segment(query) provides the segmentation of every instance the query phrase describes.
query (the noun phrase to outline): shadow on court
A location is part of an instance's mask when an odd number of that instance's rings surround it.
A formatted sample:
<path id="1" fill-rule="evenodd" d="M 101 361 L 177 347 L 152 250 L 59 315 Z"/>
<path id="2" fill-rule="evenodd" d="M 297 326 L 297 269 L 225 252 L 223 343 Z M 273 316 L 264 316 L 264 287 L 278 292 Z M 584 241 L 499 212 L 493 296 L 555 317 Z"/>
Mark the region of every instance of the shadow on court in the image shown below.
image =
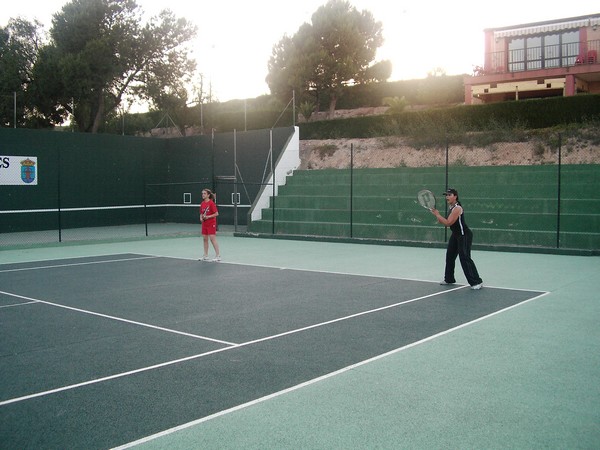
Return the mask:
<path id="1" fill-rule="evenodd" d="M 463 286 L 441 286 L 430 282 L 195 261 L 130 254 L 0 266 L 0 370 L 3 382 L 0 388 L 0 439 L 3 448 L 107 448 L 120 445 L 229 409 L 406 346 L 542 295 L 543 292 L 487 288 L 474 292 Z"/>

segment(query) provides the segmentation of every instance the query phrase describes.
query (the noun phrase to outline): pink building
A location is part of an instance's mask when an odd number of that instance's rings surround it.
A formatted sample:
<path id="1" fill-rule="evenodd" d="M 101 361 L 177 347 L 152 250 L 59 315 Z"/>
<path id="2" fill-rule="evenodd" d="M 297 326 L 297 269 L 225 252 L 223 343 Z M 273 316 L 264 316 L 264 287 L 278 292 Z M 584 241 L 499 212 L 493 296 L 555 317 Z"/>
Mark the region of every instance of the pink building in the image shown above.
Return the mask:
<path id="1" fill-rule="evenodd" d="M 580 93 L 600 93 L 600 13 L 591 15 L 489 29 L 484 30 L 485 36 L 485 66 L 476 68 L 473 75 L 464 78 L 466 104 L 473 104 L 555 96 L 571 96 Z"/>

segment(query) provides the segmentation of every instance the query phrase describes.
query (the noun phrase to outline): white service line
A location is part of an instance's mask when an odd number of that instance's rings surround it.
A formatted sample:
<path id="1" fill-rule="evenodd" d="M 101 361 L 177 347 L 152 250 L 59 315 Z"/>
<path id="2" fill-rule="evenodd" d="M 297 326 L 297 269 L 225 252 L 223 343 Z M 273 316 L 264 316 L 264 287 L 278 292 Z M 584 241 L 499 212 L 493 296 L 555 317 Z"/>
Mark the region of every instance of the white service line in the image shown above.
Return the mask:
<path id="1" fill-rule="evenodd" d="M 244 346 L 261 342 L 277 338 L 311 329 L 358 317 L 392 308 L 443 294 L 453 291 L 465 288 L 467 286 L 461 286 L 455 288 L 442 291 L 415 298 L 373 309 L 353 314 L 339 318 L 312 325 L 271 336 L 250 341 L 241 344 L 238 346 Z"/>
<path id="2" fill-rule="evenodd" d="M 230 342 L 184 332 L 154 325 L 135 321 L 118 317 L 96 312 L 73 307 L 52 302 L 41 300 L 3 291 L 0 291 L 0 294 L 6 295 L 27 300 L 31 303 L 39 303 L 87 314 L 131 324 L 167 332 L 186 336 L 232 346 L 236 346 L 238 344 Z"/>
<path id="3" fill-rule="evenodd" d="M 5 305 L 0 305 L 0 308 L 4 308 L 21 306 L 25 305 L 39 303 L 36 301 L 27 301 L 29 302 L 24 302 L 20 303 Z"/>
<path id="4" fill-rule="evenodd" d="M 390 275 L 371 274 L 314 269 L 303 268 L 299 267 L 285 267 L 270 265 L 244 262 L 223 260 L 218 263 L 224 265 L 229 265 L 253 267 L 303 272 L 353 276 L 359 277 L 374 278 L 385 280 L 393 280 L 421 282 L 431 284 L 439 284 L 439 280 L 431 280 L 416 278 L 399 277 Z M 537 289 L 530 289 L 509 287 L 488 285 L 484 283 L 484 287 L 502 290 L 506 290 L 526 292 L 544 292 Z M 160 255 L 144 253 L 136 253 L 150 257 L 161 258 L 176 259 L 188 261 L 197 261 L 197 258 L 188 258 L 177 256 Z M 468 287 L 467 284 L 456 283 L 455 286 L 459 287 Z"/>
<path id="5" fill-rule="evenodd" d="M 45 269 L 57 268 L 98 264 L 108 263 L 137 260 L 159 258 L 155 256 L 141 256 L 143 257 L 129 258 L 110 260 L 94 261 L 64 264 L 51 265 L 31 267 L 0 270 L 0 273 L 23 271 Z"/>
<path id="6" fill-rule="evenodd" d="M 174 433 L 200 424 L 211 420 L 246 408 L 289 393 L 344 373 L 375 361 L 414 347 L 486 319 L 511 309 L 549 294 L 549 292 L 545 292 L 540 295 L 502 309 L 457 326 L 404 346 L 351 365 L 338 370 L 285 389 L 248 402 L 216 413 L 160 432 L 120 446 L 112 448 L 111 450 L 122 450 L 134 447 Z"/>
<path id="7" fill-rule="evenodd" d="M 0 402 L 0 406 L 2 406 L 30 399 L 44 396 L 60 392 L 77 388 L 131 375 L 167 366 L 181 362 L 224 351 L 233 347 L 225 347 L 200 354 L 182 358 L 173 361 L 169 361 L 146 367 L 112 375 L 100 378 L 58 388 L 11 399 Z"/>
<path id="8" fill-rule="evenodd" d="M 80 383 L 11 399 L 0 402 L 1 406 L 72 389 L 84 386 L 131 375 L 175 364 L 234 349 L 258 343 L 301 332 L 319 327 L 388 309 L 450 292 L 454 290 L 462 289 L 466 286 L 462 286 L 452 289 L 446 290 L 439 292 L 370 310 L 308 326 L 239 344 L 230 344 L 231 346 L 199 354 L 146 367 Z M 39 301 L 48 304 L 78 311 L 86 312 L 86 311 L 47 302 Z M 100 314 L 90 313 L 104 317 L 111 317 Z M 13 295 L 20 298 L 27 298 L 8 293 L 8 295 Z"/>

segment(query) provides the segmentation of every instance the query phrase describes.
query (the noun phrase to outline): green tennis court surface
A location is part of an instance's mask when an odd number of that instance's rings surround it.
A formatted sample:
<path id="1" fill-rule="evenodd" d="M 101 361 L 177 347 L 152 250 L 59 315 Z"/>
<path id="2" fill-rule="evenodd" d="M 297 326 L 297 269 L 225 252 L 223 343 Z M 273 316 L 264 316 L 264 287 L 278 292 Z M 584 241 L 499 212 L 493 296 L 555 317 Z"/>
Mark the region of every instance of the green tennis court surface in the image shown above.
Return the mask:
<path id="1" fill-rule="evenodd" d="M 600 259 L 593 257 L 475 251 L 474 256 L 486 287 L 479 292 L 460 287 L 454 292 L 437 284 L 443 269 L 444 249 L 239 238 L 224 233 L 219 236 L 224 262 L 219 265 L 195 261 L 201 253 L 202 238 L 159 239 L 82 245 L 61 245 L 0 252 L 0 294 L 0 448 L 105 448 L 129 444 L 142 449 L 455 448 L 596 448 L 600 438 L 600 335 L 597 284 L 600 274 Z"/>
<path id="2" fill-rule="evenodd" d="M 383 355 L 423 342 L 545 294 L 541 291 L 487 287 L 478 292 L 459 285 L 449 287 L 433 282 L 406 279 L 225 263 L 205 263 L 190 259 L 159 257 L 130 253 L 0 265 L 0 369 L 3 381 L 0 390 L 0 440 L 3 448 L 111 448 L 206 418 L 310 382 Z"/>

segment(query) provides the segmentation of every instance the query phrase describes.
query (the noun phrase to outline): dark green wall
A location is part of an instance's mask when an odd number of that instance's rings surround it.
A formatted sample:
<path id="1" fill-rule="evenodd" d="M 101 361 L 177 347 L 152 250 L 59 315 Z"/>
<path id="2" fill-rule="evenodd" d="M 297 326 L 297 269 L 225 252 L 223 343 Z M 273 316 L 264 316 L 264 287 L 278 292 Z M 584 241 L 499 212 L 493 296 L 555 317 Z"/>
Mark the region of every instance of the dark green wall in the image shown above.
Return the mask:
<path id="1" fill-rule="evenodd" d="M 0 214 L 0 232 L 27 231 L 33 230 L 140 223 L 145 220 L 143 208 L 102 211 L 77 211 L 59 215 L 56 210 L 63 209 L 166 204 L 183 204 L 183 192 L 192 193 L 192 204 L 201 202 L 200 191 L 205 187 L 215 189 L 215 177 L 234 174 L 234 137 L 236 142 L 238 172 L 246 183 L 259 183 L 262 178 L 265 161 L 269 153 L 270 130 L 232 133 L 165 139 L 110 135 L 94 135 L 78 133 L 2 128 L 0 132 L 0 155 L 33 156 L 38 158 L 37 175 L 39 184 L 24 186 L 0 186 L 0 211 L 29 210 L 50 210 L 46 213 L 26 214 Z M 177 213 L 171 207 L 151 209 L 150 219 L 158 221 L 171 221 L 197 222 L 196 208 L 187 208 Z M 276 159 L 293 133 L 293 127 L 273 129 L 273 152 Z"/>

